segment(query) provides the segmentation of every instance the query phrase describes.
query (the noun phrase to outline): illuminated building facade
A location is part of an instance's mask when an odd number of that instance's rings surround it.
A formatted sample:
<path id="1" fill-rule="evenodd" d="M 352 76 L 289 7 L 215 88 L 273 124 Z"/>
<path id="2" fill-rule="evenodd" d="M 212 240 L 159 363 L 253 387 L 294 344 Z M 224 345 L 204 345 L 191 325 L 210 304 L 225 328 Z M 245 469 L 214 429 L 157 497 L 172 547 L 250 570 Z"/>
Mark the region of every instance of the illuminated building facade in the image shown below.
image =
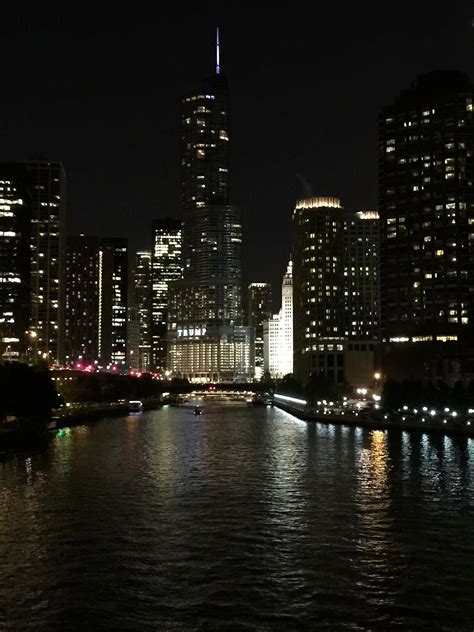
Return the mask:
<path id="1" fill-rule="evenodd" d="M 36 346 L 44 359 L 50 363 L 61 363 L 64 359 L 64 319 L 65 297 L 65 229 L 66 194 L 66 175 L 61 162 L 39 161 L 26 162 L 27 173 L 31 181 L 33 202 L 32 219 L 31 262 L 31 330 L 37 333 Z"/>
<path id="2" fill-rule="evenodd" d="M 381 267 L 382 275 L 382 334 L 384 345 L 384 374 L 395 377 L 446 377 L 451 359 L 460 358 L 467 349 L 473 349 L 474 299 L 474 86 L 468 77 L 457 71 L 438 71 L 421 76 L 390 105 L 384 108 L 379 117 L 379 202 L 382 221 L 383 246 Z"/>
<path id="3" fill-rule="evenodd" d="M 306 382 L 313 373 L 324 375 L 340 386 L 346 383 L 355 386 L 371 384 L 376 365 L 380 326 L 379 319 L 379 268 L 380 246 L 378 213 L 372 211 L 355 213 L 344 211 L 338 198 L 309 198 L 298 201 L 293 217 L 294 373 L 301 382 Z"/>
<path id="4" fill-rule="evenodd" d="M 270 283 L 251 283 L 248 287 L 248 325 L 254 328 L 255 334 L 255 379 L 259 380 L 263 377 L 264 367 L 264 356 L 263 325 L 264 321 L 270 319 L 272 315 L 272 289 Z"/>
<path id="5" fill-rule="evenodd" d="M 137 368 L 141 371 L 148 372 L 151 367 L 151 329 L 152 307 L 152 254 L 151 250 L 141 250 L 136 253 L 133 281 L 133 290 L 136 304 L 138 321 L 138 351 L 131 349 L 138 356 L 136 360 Z"/>
<path id="6" fill-rule="evenodd" d="M 99 298 L 99 258 L 100 238 L 91 236 L 80 235 L 76 236 L 68 236 L 66 240 L 66 298 L 65 321 L 65 360 L 67 365 L 89 365 L 98 359 L 98 326 Z"/>
<path id="7" fill-rule="evenodd" d="M 253 379 L 253 352 L 251 348 L 244 350 L 243 345 L 252 345 L 252 329 L 241 325 L 241 223 L 239 209 L 229 204 L 229 107 L 227 82 L 217 62 L 216 73 L 185 94 L 182 101 L 182 163 L 183 257 L 183 279 L 170 285 L 169 342 L 169 369 L 174 373 L 194 381 L 244 381 Z M 178 333 L 194 331 L 192 336 Z"/>
<path id="8" fill-rule="evenodd" d="M 282 348 L 280 314 L 276 314 L 263 323 L 264 359 L 264 372 L 269 373 L 272 378 L 282 378 L 281 363 L 281 356 Z"/>
<path id="9" fill-rule="evenodd" d="M 151 299 L 151 365 L 156 371 L 164 372 L 167 368 L 167 332 L 168 322 L 169 288 L 170 283 L 178 281 L 182 278 L 182 221 L 173 218 L 155 219 L 152 226 L 152 237 L 151 282 L 152 286 Z"/>
<path id="10" fill-rule="evenodd" d="M 0 360 L 31 360 L 33 355 L 26 353 L 31 342 L 28 333 L 30 325 L 31 302 L 30 297 L 30 279 L 31 275 L 30 256 L 32 202 L 30 186 L 23 165 L 0 165 Z"/>
<path id="11" fill-rule="evenodd" d="M 98 349 L 99 359 L 102 366 L 116 366 L 118 371 L 125 371 L 127 360 L 127 329 L 128 307 L 128 246 L 126 238 L 107 238 L 101 240 L 99 254 L 99 296 Z"/>
<path id="12" fill-rule="evenodd" d="M 274 315 L 268 320 L 263 323 L 264 361 L 264 371 L 269 372 L 272 378 L 280 378 L 288 374 L 293 373 L 293 284 L 292 261 L 290 260 L 285 274 L 283 278 L 282 289 L 282 304 L 279 313 Z"/>

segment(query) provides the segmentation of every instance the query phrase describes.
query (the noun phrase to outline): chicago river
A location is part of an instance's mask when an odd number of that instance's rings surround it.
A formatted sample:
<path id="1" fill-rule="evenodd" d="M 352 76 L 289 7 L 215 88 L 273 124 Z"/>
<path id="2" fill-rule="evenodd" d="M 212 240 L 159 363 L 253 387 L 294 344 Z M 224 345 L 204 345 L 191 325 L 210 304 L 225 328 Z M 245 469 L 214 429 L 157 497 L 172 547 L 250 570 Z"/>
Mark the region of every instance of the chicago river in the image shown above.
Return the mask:
<path id="1" fill-rule="evenodd" d="M 383 431 L 302 422 L 284 411 L 229 402 L 203 402 L 204 415 L 194 417 L 192 406 L 177 406 L 120 418 L 111 418 L 58 431 L 44 452 L 6 454 L 0 462 L 0 630 L 441 630 L 472 630 L 474 619 L 473 591 L 474 563 L 474 440 L 399 431 Z"/>

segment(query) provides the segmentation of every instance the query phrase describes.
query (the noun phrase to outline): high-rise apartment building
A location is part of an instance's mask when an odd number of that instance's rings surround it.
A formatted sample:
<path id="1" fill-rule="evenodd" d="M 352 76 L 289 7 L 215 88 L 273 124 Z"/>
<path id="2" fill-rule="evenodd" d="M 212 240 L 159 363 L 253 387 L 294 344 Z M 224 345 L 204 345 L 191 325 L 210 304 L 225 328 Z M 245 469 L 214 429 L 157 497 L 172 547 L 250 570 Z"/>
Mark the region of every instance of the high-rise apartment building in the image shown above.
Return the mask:
<path id="1" fill-rule="evenodd" d="M 152 307 L 152 254 L 151 250 L 141 250 L 136 253 L 134 272 L 134 287 L 135 299 L 138 311 L 138 353 L 137 368 L 147 373 L 151 367 L 151 329 Z"/>
<path id="2" fill-rule="evenodd" d="M 126 238 L 107 238 L 101 240 L 99 255 L 99 301 L 98 324 L 98 355 L 102 366 L 116 366 L 118 370 L 125 371 L 127 362 L 127 330 L 128 308 L 128 246 Z"/>
<path id="3" fill-rule="evenodd" d="M 319 197 L 300 200 L 297 204 L 293 216 L 294 371 L 299 381 L 306 382 L 313 373 L 321 374 L 333 380 L 336 384 L 367 385 L 371 383 L 376 365 L 376 347 L 379 340 L 379 221 L 377 212 L 348 212 L 343 209 L 339 199 Z"/>
<path id="4" fill-rule="evenodd" d="M 151 364 L 156 371 L 164 372 L 167 368 L 167 339 L 169 296 L 169 284 L 181 280 L 183 267 L 182 260 L 182 221 L 172 218 L 154 219 L 152 227 L 151 290 L 151 319 L 150 323 L 151 339 Z"/>
<path id="5" fill-rule="evenodd" d="M 30 255 L 32 207 L 31 186 L 25 173 L 23 165 L 0 165 L 0 359 L 31 361 L 33 357 L 35 332 L 29 333 L 31 309 L 30 282 L 31 274 Z"/>
<path id="6" fill-rule="evenodd" d="M 251 283 L 248 287 L 248 325 L 255 330 L 255 379 L 259 380 L 263 377 L 264 367 L 264 359 L 263 326 L 264 321 L 270 319 L 272 315 L 272 289 L 270 283 Z"/>
<path id="7" fill-rule="evenodd" d="M 472 349 L 474 329 L 474 86 L 468 77 L 457 71 L 439 71 L 422 75 L 391 104 L 382 110 L 379 120 L 379 203 L 382 221 L 383 246 L 382 253 L 382 332 L 385 345 L 384 372 L 387 376 L 406 377 L 412 376 L 449 377 L 449 359 L 460 359 L 468 348 Z"/>
<path id="8" fill-rule="evenodd" d="M 50 364 L 64 361 L 64 357 L 65 257 L 65 236 L 64 231 L 66 200 L 66 176 L 62 163 L 43 160 L 20 163 L 4 163 L 0 165 L 0 173 L 15 172 L 24 182 L 31 195 L 29 203 L 31 212 L 30 235 L 30 277 L 29 281 L 30 301 L 28 312 L 30 338 L 33 343 L 35 355 Z"/>
<path id="9" fill-rule="evenodd" d="M 67 365 L 89 365 L 98 360 L 98 324 L 99 302 L 99 258 L 100 238 L 92 236 L 81 235 L 75 236 L 68 236 L 66 240 L 66 267 L 65 282 L 66 290 L 65 313 L 65 360 Z"/>
<path id="10" fill-rule="evenodd" d="M 183 225 L 183 280 L 172 284 L 170 295 L 169 334 L 169 369 L 175 373 L 194 381 L 239 381 L 253 379 L 252 329 L 241 325 L 241 225 L 239 209 L 229 204 L 229 106 L 227 81 L 217 64 L 216 73 L 185 94 L 182 101 L 182 195 Z"/>

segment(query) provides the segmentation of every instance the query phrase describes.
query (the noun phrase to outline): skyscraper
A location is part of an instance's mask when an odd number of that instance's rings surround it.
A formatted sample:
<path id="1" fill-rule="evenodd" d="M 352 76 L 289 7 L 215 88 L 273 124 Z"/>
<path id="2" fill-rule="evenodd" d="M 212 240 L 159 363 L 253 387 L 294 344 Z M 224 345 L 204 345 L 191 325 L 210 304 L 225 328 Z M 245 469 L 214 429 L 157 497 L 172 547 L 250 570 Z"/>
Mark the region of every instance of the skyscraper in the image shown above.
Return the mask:
<path id="1" fill-rule="evenodd" d="M 253 378 L 252 330 L 241 325 L 241 225 L 239 209 L 229 204 L 229 107 L 227 81 L 217 62 L 216 73 L 185 94 L 182 101 L 182 194 L 183 228 L 183 280 L 172 284 L 170 293 L 169 338 L 169 368 L 174 372 L 195 381 L 224 381 L 245 380 Z"/>
<path id="2" fill-rule="evenodd" d="M 31 268 L 30 261 L 31 225 L 32 213 L 31 184 L 26 176 L 23 165 L 0 165 L 0 359 L 9 360 L 31 360 L 33 356 L 27 353 L 30 342 L 33 351 L 33 341 L 27 333 L 30 326 L 31 305 L 30 288 Z"/>
<path id="3" fill-rule="evenodd" d="M 0 165 L 0 173 L 15 173 L 18 181 L 22 180 L 30 193 L 29 206 L 31 212 L 30 235 L 30 250 L 29 254 L 30 268 L 29 288 L 30 294 L 30 305 L 27 311 L 29 322 L 30 339 L 34 342 L 34 349 L 37 356 L 49 363 L 63 362 L 64 354 L 65 263 L 65 236 L 64 231 L 66 200 L 66 176 L 62 163 L 43 160 L 21 163 L 4 163 Z"/>
<path id="4" fill-rule="evenodd" d="M 151 295 L 151 364 L 154 369 L 163 372 L 167 369 L 167 332 L 168 322 L 169 288 L 170 283 L 180 280 L 182 276 L 182 221 L 171 218 L 155 219 L 152 224 Z"/>
<path id="5" fill-rule="evenodd" d="M 280 331 L 280 344 L 281 348 L 279 370 L 282 376 L 293 373 L 293 280 L 292 261 L 290 260 L 288 264 L 287 269 L 282 282 L 282 303 L 279 315 Z"/>
<path id="6" fill-rule="evenodd" d="M 27 163 L 26 168 L 32 183 L 33 205 L 31 253 L 31 329 L 37 333 L 37 347 L 44 359 L 51 363 L 64 361 L 65 261 L 65 220 L 66 198 L 66 175 L 62 163 L 40 160 Z"/>
<path id="7" fill-rule="evenodd" d="M 468 77 L 457 71 L 439 71 L 420 76 L 408 89 L 402 91 L 393 104 L 383 108 L 379 118 L 379 191 L 383 233 L 382 280 L 382 329 L 385 346 L 384 373 L 398 377 L 420 376 L 447 377 L 450 372 L 449 359 L 463 354 L 473 344 L 474 292 L 474 86 Z"/>
<path id="8" fill-rule="evenodd" d="M 274 315 L 263 323 L 264 370 L 270 373 L 272 378 L 280 378 L 288 374 L 293 373 L 293 286 L 292 263 L 290 259 L 282 283 L 282 290 L 281 295 L 282 301 L 279 313 Z"/>
<path id="9" fill-rule="evenodd" d="M 137 368 L 146 372 L 150 370 L 151 364 L 151 329 L 152 307 L 152 254 L 150 250 L 140 250 L 136 254 L 134 273 L 134 284 L 135 298 L 138 310 L 139 335 Z"/>
<path id="10" fill-rule="evenodd" d="M 263 323 L 272 317 L 272 289 L 270 283 L 251 283 L 248 287 L 248 325 L 254 328 L 255 332 L 255 379 L 259 380 L 263 377 L 264 365 L 263 332 Z"/>
<path id="11" fill-rule="evenodd" d="M 299 199 L 293 215 L 294 370 L 297 377 L 304 383 L 313 373 L 325 375 L 337 384 L 368 385 L 373 381 L 379 335 L 379 221 L 377 212 L 344 212 L 339 199 L 331 197 Z"/>
<path id="12" fill-rule="evenodd" d="M 101 240 L 99 255 L 99 297 L 98 328 L 98 352 L 100 361 L 103 366 L 115 365 L 119 370 L 125 371 L 127 359 L 127 329 L 128 307 L 128 247 L 126 238 L 107 238 Z"/>
<path id="13" fill-rule="evenodd" d="M 66 240 L 66 276 L 65 341 L 66 364 L 90 364 L 98 359 L 98 323 L 99 301 L 99 251 L 100 241 L 98 237 L 80 235 L 76 236 L 68 236 Z"/>

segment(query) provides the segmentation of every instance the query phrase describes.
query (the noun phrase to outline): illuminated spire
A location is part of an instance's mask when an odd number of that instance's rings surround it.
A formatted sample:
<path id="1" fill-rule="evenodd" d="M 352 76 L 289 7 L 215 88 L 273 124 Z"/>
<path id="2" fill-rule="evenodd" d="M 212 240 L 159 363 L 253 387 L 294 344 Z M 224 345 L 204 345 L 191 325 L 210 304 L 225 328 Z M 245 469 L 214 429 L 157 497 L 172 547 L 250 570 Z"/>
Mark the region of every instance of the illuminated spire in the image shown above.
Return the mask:
<path id="1" fill-rule="evenodd" d="M 216 38 L 216 74 L 220 74 L 220 53 L 219 32 L 219 27 L 217 27 Z"/>

